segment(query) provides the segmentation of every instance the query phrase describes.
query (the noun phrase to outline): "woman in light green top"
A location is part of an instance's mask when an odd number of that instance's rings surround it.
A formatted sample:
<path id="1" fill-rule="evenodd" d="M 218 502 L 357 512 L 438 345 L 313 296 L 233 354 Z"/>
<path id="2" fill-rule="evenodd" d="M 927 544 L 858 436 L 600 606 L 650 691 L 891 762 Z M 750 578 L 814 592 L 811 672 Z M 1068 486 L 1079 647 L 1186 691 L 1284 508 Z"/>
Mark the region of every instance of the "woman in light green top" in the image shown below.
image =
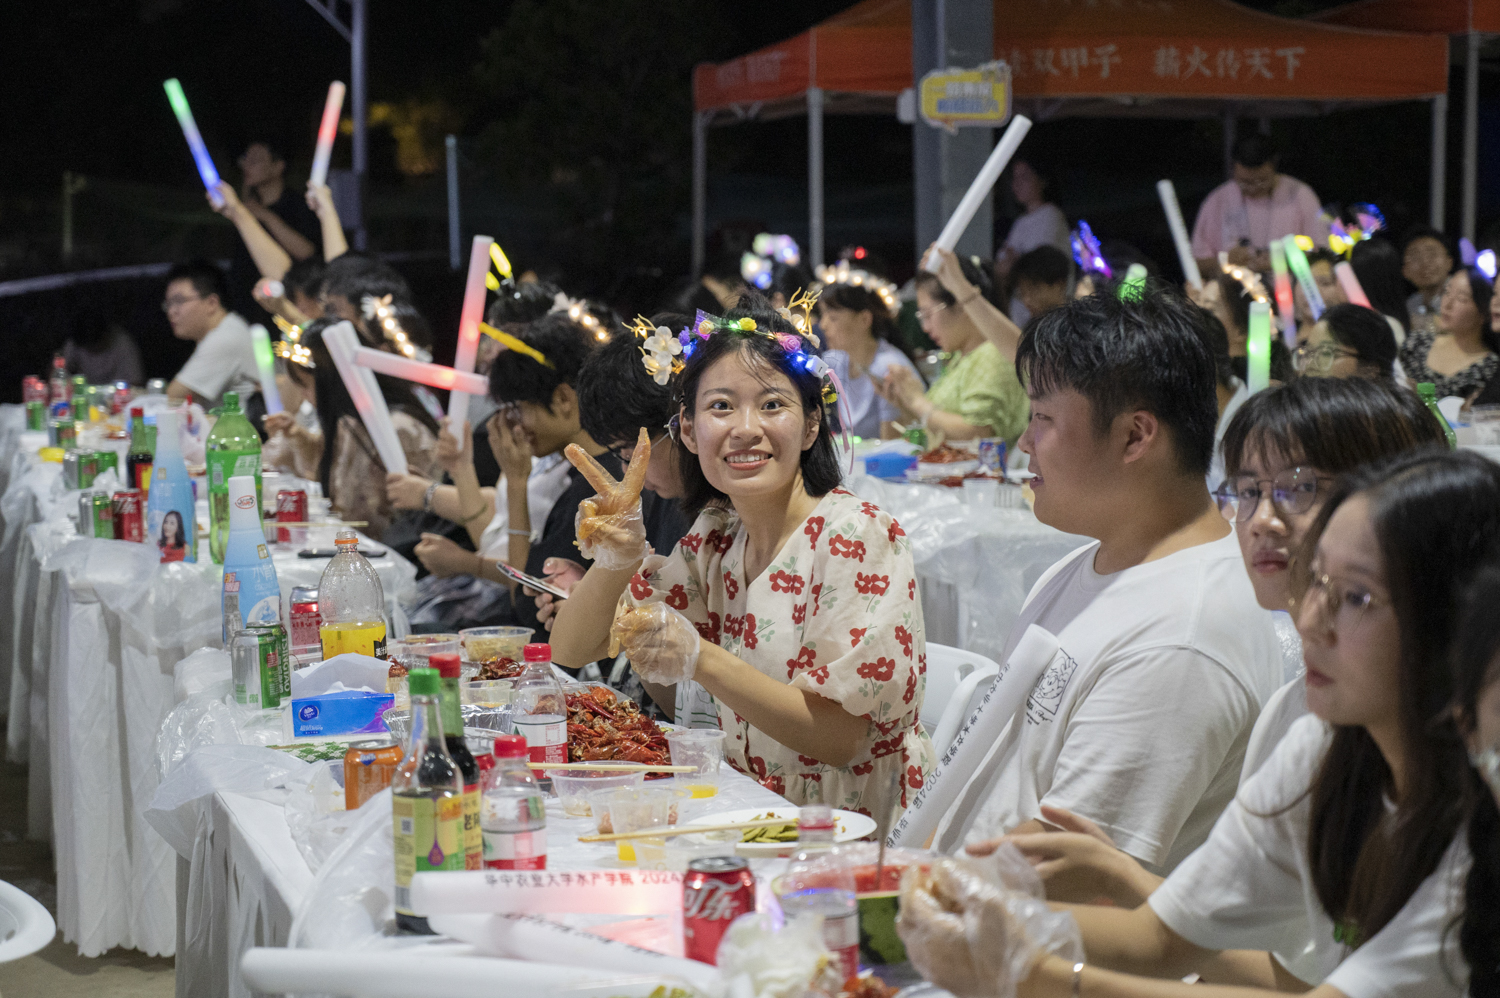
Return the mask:
<path id="1" fill-rule="evenodd" d="M 936 276 L 923 271 L 916 280 L 917 315 L 925 332 L 950 356 L 944 371 L 926 392 L 910 371 L 893 369 L 879 386 L 882 396 L 901 409 L 904 423 L 919 424 L 955 441 L 996 435 L 1013 447 L 1025 426 L 1030 406 L 1011 362 L 989 341 L 964 308 L 967 303 L 956 298 Z M 981 297 L 992 284 L 987 274 L 970 260 L 957 260 L 975 298 Z"/>

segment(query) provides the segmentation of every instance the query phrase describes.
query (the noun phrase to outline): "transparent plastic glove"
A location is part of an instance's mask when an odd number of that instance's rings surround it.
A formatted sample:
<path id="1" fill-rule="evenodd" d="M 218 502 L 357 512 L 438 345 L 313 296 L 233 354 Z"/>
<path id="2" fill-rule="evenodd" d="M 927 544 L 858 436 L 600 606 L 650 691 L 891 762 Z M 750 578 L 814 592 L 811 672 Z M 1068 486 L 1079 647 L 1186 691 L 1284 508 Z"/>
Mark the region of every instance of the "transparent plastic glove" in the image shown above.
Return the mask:
<path id="1" fill-rule="evenodd" d="M 580 502 L 575 522 L 579 547 L 583 556 L 610 570 L 630 569 L 648 553 L 640 496 L 650 451 L 649 437 L 643 427 L 624 477 L 619 482 L 593 458 L 575 444 L 568 445 L 564 454 L 595 488 L 598 495 Z"/>
<path id="2" fill-rule="evenodd" d="M 619 642 L 635 670 L 644 681 L 668 685 L 692 678 L 700 651 L 700 636 L 693 624 L 684 616 L 664 603 L 654 603 L 628 610 L 615 619 L 611 632 L 612 638 Z"/>
<path id="3" fill-rule="evenodd" d="M 941 859 L 925 877 L 917 867 L 908 868 L 902 880 L 900 910 L 895 926 L 912 962 L 928 980 L 962 998 L 1011 998 L 1040 956 L 1051 952 L 1071 961 L 1081 959 L 1082 947 L 1076 925 L 1068 914 L 1052 912 L 1041 898 L 1040 880 L 1013 846 L 1003 845 L 987 858 Z"/>

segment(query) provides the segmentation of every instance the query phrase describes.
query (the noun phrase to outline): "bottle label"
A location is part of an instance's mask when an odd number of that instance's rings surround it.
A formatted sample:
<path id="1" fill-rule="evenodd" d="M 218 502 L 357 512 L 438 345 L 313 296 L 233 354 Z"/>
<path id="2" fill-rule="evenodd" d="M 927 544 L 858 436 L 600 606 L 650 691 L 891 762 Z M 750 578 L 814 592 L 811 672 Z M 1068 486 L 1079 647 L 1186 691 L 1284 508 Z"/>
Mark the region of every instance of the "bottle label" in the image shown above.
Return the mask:
<path id="1" fill-rule="evenodd" d="M 392 800 L 396 889 L 395 908 L 400 914 L 417 915 L 411 906 L 410 887 L 415 872 L 463 870 L 462 819 L 463 803 L 460 796 L 416 797 L 396 795 Z"/>
<path id="2" fill-rule="evenodd" d="M 528 761 L 535 763 L 567 763 L 567 736 L 565 720 L 551 720 L 552 714 L 547 721 L 532 721 L 529 717 L 513 718 L 513 725 L 517 733 L 525 737 L 528 747 Z M 537 778 L 548 778 L 549 774 L 544 771 L 536 771 Z"/>
<path id="3" fill-rule="evenodd" d="M 228 478 L 239 476 L 259 476 L 261 472 L 261 453 L 257 451 L 226 451 L 208 450 L 205 456 L 209 477 L 209 485 L 215 489 L 227 489 Z"/>
<path id="4" fill-rule="evenodd" d="M 546 829 L 542 828 L 537 830 L 517 832 L 483 831 L 484 866 L 488 869 L 540 870 L 546 868 Z"/>
<path id="5" fill-rule="evenodd" d="M 462 812 L 464 855 L 464 868 L 468 870 L 482 869 L 484 864 L 484 842 L 480 816 L 481 801 L 479 784 L 465 784 L 462 800 Z"/>

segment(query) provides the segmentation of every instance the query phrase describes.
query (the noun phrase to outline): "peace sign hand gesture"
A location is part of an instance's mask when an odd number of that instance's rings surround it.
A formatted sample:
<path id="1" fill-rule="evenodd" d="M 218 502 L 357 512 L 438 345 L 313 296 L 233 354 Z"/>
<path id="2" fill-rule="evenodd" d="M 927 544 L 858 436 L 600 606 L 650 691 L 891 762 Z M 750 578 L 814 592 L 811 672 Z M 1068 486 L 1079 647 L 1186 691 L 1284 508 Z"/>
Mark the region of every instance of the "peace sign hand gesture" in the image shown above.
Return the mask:
<path id="1" fill-rule="evenodd" d="M 648 552 L 640 498 L 650 453 L 649 436 L 643 427 L 623 479 L 617 482 L 610 473 L 576 444 L 570 444 L 565 451 L 566 456 L 596 490 L 597 496 L 580 502 L 575 522 L 578 545 L 583 556 L 610 570 L 632 569 Z"/>

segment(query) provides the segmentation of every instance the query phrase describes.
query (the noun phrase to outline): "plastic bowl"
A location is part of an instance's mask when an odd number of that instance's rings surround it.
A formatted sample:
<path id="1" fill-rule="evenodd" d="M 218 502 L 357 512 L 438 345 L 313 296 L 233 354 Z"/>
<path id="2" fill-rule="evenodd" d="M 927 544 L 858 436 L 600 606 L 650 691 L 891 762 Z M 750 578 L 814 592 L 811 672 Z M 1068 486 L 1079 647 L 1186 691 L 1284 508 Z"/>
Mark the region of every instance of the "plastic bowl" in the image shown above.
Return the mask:
<path id="1" fill-rule="evenodd" d="M 591 795 L 597 792 L 623 787 L 638 788 L 643 784 L 643 773 L 620 773 L 616 771 L 599 771 L 571 770 L 552 773 L 553 787 L 567 816 L 586 817 L 593 815 L 590 800 Z"/>
<path id="2" fill-rule="evenodd" d="M 524 647 L 535 632 L 529 628 L 501 626 L 488 626 L 463 629 L 459 631 L 463 658 L 479 664 L 491 658 L 502 657 L 524 663 Z"/>

